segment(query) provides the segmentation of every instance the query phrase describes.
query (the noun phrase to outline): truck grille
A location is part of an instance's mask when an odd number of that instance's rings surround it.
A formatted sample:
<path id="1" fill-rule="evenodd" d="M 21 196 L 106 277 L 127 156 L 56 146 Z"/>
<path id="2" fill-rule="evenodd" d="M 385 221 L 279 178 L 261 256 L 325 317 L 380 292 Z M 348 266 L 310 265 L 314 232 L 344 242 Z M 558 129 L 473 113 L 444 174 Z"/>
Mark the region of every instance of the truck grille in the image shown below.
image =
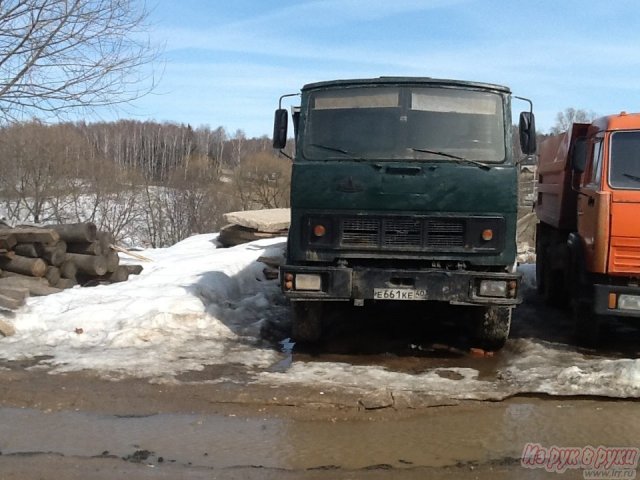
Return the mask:
<path id="1" fill-rule="evenodd" d="M 465 220 L 458 219 L 424 218 L 420 219 L 410 218 L 376 218 L 354 217 L 342 219 L 340 242 L 342 246 L 365 247 L 396 249 L 403 249 L 407 248 L 416 249 L 440 249 L 465 247 Z"/>

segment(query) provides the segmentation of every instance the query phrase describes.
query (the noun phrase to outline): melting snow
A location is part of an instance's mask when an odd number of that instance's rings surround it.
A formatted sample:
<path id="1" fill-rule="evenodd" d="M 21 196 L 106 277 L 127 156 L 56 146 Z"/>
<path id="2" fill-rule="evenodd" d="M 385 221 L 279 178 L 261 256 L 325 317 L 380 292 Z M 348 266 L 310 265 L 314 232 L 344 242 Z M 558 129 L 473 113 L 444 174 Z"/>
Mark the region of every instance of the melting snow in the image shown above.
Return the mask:
<path id="1" fill-rule="evenodd" d="M 260 241 L 227 249 L 216 248 L 215 234 L 194 236 L 172 247 L 140 252 L 153 261 L 144 263 L 144 272 L 124 283 L 90 288 L 74 288 L 51 296 L 30 298 L 27 305 L 14 314 L 4 316 L 17 328 L 14 336 L 0 339 L 0 358 L 15 360 L 44 357 L 40 364 L 54 373 L 89 369 L 110 376 L 127 375 L 171 381 L 180 372 L 203 369 L 205 365 L 240 364 L 247 374 L 246 381 L 273 385 L 286 384 L 313 385 L 320 388 L 374 391 L 385 388 L 395 392 L 414 392 L 460 399 L 499 399 L 520 392 L 536 392 L 563 395 L 587 394 L 620 397 L 640 397 L 640 359 L 611 359 L 583 354 L 568 346 L 535 339 L 511 339 L 501 354 L 495 378 L 483 380 L 474 368 L 433 368 L 421 373 L 396 372 L 381 366 L 367 366 L 315 361 L 306 362 L 294 361 L 286 371 L 273 371 L 288 357 L 260 340 L 261 327 L 267 319 L 284 320 L 287 315 L 276 281 L 265 280 L 262 272 L 264 265 L 256 261 L 261 256 L 282 256 L 285 240 L 281 238 Z M 522 265 L 525 288 L 535 288 L 535 269 L 532 265 Z"/>
<path id="2" fill-rule="evenodd" d="M 216 249 L 215 235 L 197 235 L 166 249 L 147 250 L 140 253 L 153 261 L 144 263 L 144 272 L 124 283 L 92 287 L 76 287 L 54 295 L 31 298 L 12 320 L 16 330 L 15 336 L 0 339 L 0 356 L 9 360 L 45 356 L 53 357 L 44 363 L 54 366 L 54 372 L 93 369 L 145 377 L 170 376 L 178 372 L 193 369 L 201 369 L 203 364 L 234 363 L 265 367 L 277 360 L 277 352 L 259 346 L 257 340 L 265 312 L 279 294 L 277 283 L 264 280 L 262 272 L 264 265 L 255 261 L 260 255 L 275 256 L 282 254 L 283 239 L 271 239 L 229 249 Z"/>

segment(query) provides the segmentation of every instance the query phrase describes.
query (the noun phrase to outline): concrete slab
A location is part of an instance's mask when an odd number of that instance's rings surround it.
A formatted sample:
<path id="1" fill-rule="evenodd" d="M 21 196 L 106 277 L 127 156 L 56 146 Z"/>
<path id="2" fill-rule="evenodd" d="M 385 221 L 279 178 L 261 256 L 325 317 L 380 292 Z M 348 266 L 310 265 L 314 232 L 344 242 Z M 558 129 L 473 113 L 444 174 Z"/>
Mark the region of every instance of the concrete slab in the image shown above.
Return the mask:
<path id="1" fill-rule="evenodd" d="M 226 222 L 263 232 L 274 233 L 288 229 L 290 224 L 290 209 L 286 208 L 268 209 L 231 212 L 224 215 Z"/>

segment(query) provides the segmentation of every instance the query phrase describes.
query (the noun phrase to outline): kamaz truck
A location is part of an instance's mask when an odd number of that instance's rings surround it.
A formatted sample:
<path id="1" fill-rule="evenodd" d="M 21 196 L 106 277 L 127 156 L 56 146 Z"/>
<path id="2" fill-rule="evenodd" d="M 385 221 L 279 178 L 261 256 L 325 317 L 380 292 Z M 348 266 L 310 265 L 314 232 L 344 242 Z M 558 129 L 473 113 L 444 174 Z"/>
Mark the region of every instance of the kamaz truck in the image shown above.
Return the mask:
<path id="1" fill-rule="evenodd" d="M 475 345 L 492 350 L 502 348 L 509 334 L 512 308 L 522 300 L 519 294 L 520 275 L 516 271 L 517 169 L 512 145 L 511 94 L 507 87 L 483 83 L 426 78 L 384 77 L 372 79 L 340 80 L 308 84 L 301 89 L 300 105 L 292 107 L 295 142 L 291 187 L 291 223 L 288 238 L 286 262 L 280 269 L 281 288 L 292 304 L 292 337 L 300 341 L 314 342 L 321 336 L 324 308 L 349 302 L 357 306 L 378 302 L 424 302 L 426 312 L 431 301 L 471 307 Z M 523 153 L 535 151 L 534 115 L 529 111 L 520 114 L 520 142 Z M 274 124 L 274 148 L 283 149 L 287 141 L 288 111 L 282 107 L 282 100 L 294 94 L 281 97 Z"/>
<path id="2" fill-rule="evenodd" d="M 536 234 L 537 268 L 537 288 L 549 304 L 570 305 L 574 315 L 576 339 L 584 346 L 596 346 L 602 339 L 602 326 L 617 318 L 638 325 L 640 313 L 640 114 L 623 113 L 595 119 L 592 123 L 574 123 L 566 132 L 546 139 L 541 145 L 539 160 L 536 211 L 539 221 Z"/>

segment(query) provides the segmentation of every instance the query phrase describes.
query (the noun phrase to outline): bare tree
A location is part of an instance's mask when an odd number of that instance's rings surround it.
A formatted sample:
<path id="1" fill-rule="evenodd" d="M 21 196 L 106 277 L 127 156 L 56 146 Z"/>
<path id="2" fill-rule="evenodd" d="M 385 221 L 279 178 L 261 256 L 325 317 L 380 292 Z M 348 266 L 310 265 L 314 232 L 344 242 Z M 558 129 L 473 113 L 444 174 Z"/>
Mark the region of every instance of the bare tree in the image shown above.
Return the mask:
<path id="1" fill-rule="evenodd" d="M 556 122 L 551 131 L 552 134 L 558 134 L 567 131 L 572 124 L 573 123 L 590 123 L 596 116 L 595 112 L 570 107 L 556 114 Z"/>
<path id="2" fill-rule="evenodd" d="M 43 113 L 58 116 L 71 109 L 91 110 L 96 107 L 127 102 L 144 95 L 154 86 L 152 75 L 142 73 L 142 67 L 153 61 L 157 56 L 145 33 L 147 13 L 144 4 L 137 0 L 0 0 L 0 110 L 5 120 L 13 121 Z"/>
<path id="3" fill-rule="evenodd" d="M 234 181 L 237 197 L 240 201 L 243 209 L 262 208 L 281 208 L 289 206 L 291 164 L 289 160 L 273 156 L 273 154 L 265 152 L 259 152 L 245 158 L 242 164 L 235 170 Z"/>
<path id="4" fill-rule="evenodd" d="M 4 129 L 0 136 L 0 184 L 2 195 L 6 202 L 9 215 L 12 219 L 39 222 L 51 220 L 55 214 L 54 204 L 58 203 L 57 199 L 68 193 L 69 181 L 79 177 L 78 167 L 82 165 L 80 161 L 86 157 L 86 145 L 70 126 L 62 124 L 55 127 L 48 127 L 37 121 L 16 125 L 10 129 Z"/>

